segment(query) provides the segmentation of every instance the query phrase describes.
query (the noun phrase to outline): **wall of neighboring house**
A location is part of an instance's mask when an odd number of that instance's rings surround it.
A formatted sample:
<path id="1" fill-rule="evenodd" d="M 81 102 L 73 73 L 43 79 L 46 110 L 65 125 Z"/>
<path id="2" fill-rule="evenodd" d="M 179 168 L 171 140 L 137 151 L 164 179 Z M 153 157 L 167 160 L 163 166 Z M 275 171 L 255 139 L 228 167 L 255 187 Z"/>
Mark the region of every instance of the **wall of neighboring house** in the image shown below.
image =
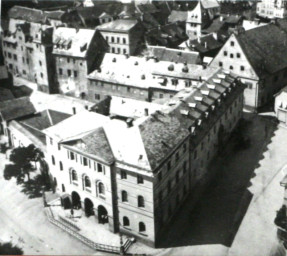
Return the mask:
<path id="1" fill-rule="evenodd" d="M 129 33 L 125 32 L 121 33 L 122 32 L 103 31 L 101 31 L 101 33 L 104 38 L 109 45 L 109 52 L 113 53 L 124 54 L 131 54 L 130 42 L 130 38 Z"/>
<path id="2" fill-rule="evenodd" d="M 107 210 L 108 214 L 109 228 L 113 233 L 115 230 L 114 214 L 112 192 L 112 181 L 111 175 L 113 175 L 112 167 L 102 162 L 86 157 L 87 161 L 87 165 L 84 165 L 83 155 L 58 144 L 56 140 L 47 136 L 46 137 L 47 149 L 46 160 L 49 165 L 49 169 L 53 179 L 56 178 L 57 187 L 56 188 L 57 192 L 61 195 L 68 193 L 72 201 L 72 193 L 75 192 L 80 196 L 81 205 L 83 210 L 85 210 L 85 199 L 88 199 L 92 201 L 95 215 L 95 221 L 99 220 L 98 211 L 98 207 L 102 206 Z M 91 187 L 86 187 L 84 181 L 85 176 L 89 177 L 91 183 Z M 104 194 L 99 194 L 99 184 L 100 182 L 104 184 Z M 75 170 L 77 174 L 77 180 L 72 180 L 72 171 Z M 74 154 L 74 159 L 70 156 L 72 151 Z M 99 163 L 102 168 L 97 167 Z M 63 168 L 61 169 L 61 163 Z"/>

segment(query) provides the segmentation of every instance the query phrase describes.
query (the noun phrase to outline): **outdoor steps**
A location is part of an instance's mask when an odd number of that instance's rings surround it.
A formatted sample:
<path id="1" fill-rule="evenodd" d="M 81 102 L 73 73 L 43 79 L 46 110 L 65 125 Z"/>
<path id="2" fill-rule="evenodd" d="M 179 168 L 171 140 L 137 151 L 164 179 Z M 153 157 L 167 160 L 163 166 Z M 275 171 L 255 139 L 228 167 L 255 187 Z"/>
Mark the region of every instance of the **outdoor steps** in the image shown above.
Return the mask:
<path id="1" fill-rule="evenodd" d="M 60 228 L 79 240 L 91 248 L 95 250 L 100 251 L 118 254 L 121 254 L 126 253 L 132 242 L 129 238 L 125 241 L 123 248 L 123 251 L 121 251 L 121 247 L 102 244 L 96 243 L 87 238 L 76 231 L 71 227 L 71 223 L 67 224 L 64 224 L 64 221 L 62 221 L 56 220 L 50 207 L 46 207 L 45 210 L 47 216 L 49 221 L 56 226 Z M 65 222 L 67 221 L 66 219 Z"/>

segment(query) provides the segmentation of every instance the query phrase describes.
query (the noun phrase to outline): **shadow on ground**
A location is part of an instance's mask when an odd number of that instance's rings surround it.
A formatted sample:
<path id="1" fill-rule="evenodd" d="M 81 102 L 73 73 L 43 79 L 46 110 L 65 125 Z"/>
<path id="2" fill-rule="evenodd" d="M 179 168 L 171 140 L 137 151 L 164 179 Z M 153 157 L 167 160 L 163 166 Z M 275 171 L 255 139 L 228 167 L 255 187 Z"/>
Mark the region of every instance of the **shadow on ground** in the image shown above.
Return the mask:
<path id="1" fill-rule="evenodd" d="M 251 144 L 248 148 L 240 150 L 236 148 L 236 139 L 232 136 L 226 147 L 223 156 L 214 159 L 209 168 L 210 172 L 216 173 L 215 177 L 209 185 L 195 206 L 191 203 L 193 199 L 192 194 L 187 200 L 168 229 L 159 245 L 162 248 L 196 245 L 219 244 L 230 247 L 251 201 L 252 195 L 249 191 L 250 181 L 255 175 L 254 171 L 260 165 L 259 163 L 262 158 L 277 129 L 277 121 L 272 117 L 264 116 L 264 117 L 249 113 L 244 113 L 244 126 L 241 128 L 244 135 L 249 136 Z"/>
<path id="2" fill-rule="evenodd" d="M 46 176 L 42 174 L 39 174 L 32 179 L 23 183 L 21 192 L 25 193 L 30 199 L 40 197 L 42 196 L 43 189 L 46 191 L 50 189 L 48 184 Z"/>

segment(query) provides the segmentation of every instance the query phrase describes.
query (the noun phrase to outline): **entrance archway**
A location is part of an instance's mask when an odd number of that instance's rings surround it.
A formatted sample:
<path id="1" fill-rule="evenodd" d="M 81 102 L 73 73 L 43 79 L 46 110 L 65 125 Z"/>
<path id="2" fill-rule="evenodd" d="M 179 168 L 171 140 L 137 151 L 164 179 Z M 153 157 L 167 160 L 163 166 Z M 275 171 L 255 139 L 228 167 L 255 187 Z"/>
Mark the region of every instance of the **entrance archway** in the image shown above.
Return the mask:
<path id="1" fill-rule="evenodd" d="M 94 215 L 94 208 L 93 210 L 94 205 L 92 201 L 90 199 L 86 198 L 84 201 L 85 213 L 87 217 L 89 217 L 93 215 Z"/>
<path id="2" fill-rule="evenodd" d="M 77 209 L 81 208 L 81 199 L 78 193 L 77 192 L 73 191 L 71 195 L 72 199 L 72 204 L 74 208 L 79 208 Z"/>
<path id="3" fill-rule="evenodd" d="M 108 213 L 105 207 L 101 205 L 99 205 L 98 208 L 98 219 L 99 223 L 103 224 L 108 223 Z"/>

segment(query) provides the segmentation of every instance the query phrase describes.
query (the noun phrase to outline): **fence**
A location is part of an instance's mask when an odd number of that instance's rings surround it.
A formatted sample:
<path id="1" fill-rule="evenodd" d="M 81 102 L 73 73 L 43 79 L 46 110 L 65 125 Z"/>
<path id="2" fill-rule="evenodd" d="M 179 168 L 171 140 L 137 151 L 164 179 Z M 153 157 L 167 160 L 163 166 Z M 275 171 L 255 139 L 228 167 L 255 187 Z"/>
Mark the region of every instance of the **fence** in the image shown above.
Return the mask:
<path id="1" fill-rule="evenodd" d="M 79 233 L 78 232 L 80 229 L 75 225 L 71 227 L 71 223 L 63 218 L 64 217 L 60 217 L 59 220 L 56 220 L 50 207 L 46 207 L 45 210 L 47 216 L 49 221 L 56 226 L 60 228 L 79 240 L 91 248 L 100 251 L 111 253 L 120 254 L 124 254 L 128 250 L 132 243 L 132 241 L 128 238 L 125 242 L 121 251 L 121 247 L 116 246 L 112 246 L 104 244 L 96 243 L 87 238 Z M 74 230 L 78 228 L 78 231 Z"/>

